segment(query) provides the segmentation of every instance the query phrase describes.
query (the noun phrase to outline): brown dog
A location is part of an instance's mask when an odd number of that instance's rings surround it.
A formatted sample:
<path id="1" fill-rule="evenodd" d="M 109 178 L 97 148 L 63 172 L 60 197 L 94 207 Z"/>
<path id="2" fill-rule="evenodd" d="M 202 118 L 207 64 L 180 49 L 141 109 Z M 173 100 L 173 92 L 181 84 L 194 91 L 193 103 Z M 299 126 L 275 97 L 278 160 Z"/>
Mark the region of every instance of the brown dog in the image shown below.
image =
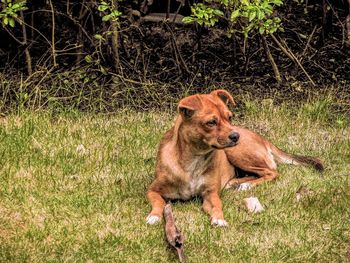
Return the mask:
<path id="1" fill-rule="evenodd" d="M 167 132 L 161 141 L 158 153 L 156 169 L 156 177 L 150 186 L 147 195 L 153 209 L 147 218 L 147 223 L 153 224 L 160 220 L 166 200 L 177 199 L 187 200 L 195 196 L 201 196 L 203 200 L 203 208 L 211 217 L 211 224 L 221 226 L 227 226 L 227 222 L 224 220 L 221 201 L 219 196 L 221 189 L 237 186 L 239 190 L 246 190 L 257 184 L 274 179 L 278 175 L 276 163 L 305 164 L 310 164 L 319 170 L 323 169 L 322 163 L 316 158 L 291 155 L 280 150 L 271 143 L 255 133 L 231 124 L 232 114 L 226 106 L 230 103 L 235 104 L 232 97 L 226 90 L 216 90 L 208 94 L 199 94 L 186 97 L 180 101 L 178 107 L 179 115 L 176 120 L 174 127 Z M 259 178 L 252 176 L 241 178 L 235 178 L 235 166 L 247 172 L 253 172 Z"/>

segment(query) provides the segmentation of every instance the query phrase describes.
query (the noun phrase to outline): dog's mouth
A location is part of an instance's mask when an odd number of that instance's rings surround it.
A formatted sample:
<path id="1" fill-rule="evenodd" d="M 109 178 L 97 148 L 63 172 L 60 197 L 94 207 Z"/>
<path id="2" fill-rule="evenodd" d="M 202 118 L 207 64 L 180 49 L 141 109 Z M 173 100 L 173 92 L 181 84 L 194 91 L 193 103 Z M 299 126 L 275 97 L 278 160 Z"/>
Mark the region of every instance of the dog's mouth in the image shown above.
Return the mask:
<path id="1" fill-rule="evenodd" d="M 221 146 L 215 145 L 211 145 L 212 148 L 217 149 L 223 149 L 236 146 L 238 143 L 239 142 L 232 142 L 226 145 L 219 145 Z"/>

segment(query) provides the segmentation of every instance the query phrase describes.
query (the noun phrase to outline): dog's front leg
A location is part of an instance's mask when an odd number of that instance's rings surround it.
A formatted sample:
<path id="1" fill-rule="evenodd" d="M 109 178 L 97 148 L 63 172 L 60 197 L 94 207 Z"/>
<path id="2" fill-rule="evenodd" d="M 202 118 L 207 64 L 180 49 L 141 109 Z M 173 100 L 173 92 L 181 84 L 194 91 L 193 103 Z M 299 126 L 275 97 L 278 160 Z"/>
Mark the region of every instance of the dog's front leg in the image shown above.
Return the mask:
<path id="1" fill-rule="evenodd" d="M 151 190 L 147 192 L 147 197 L 151 204 L 152 208 L 152 210 L 149 215 L 148 215 L 146 220 L 148 224 L 153 224 L 157 223 L 161 219 L 163 212 L 164 207 L 166 203 L 162 196 L 157 192 Z"/>
<path id="2" fill-rule="evenodd" d="M 205 212 L 206 212 L 210 215 L 211 219 L 211 224 L 217 226 L 223 227 L 228 226 L 228 224 L 224 219 L 222 208 L 222 203 L 218 193 L 214 191 L 208 193 L 203 196 L 203 208 Z"/>

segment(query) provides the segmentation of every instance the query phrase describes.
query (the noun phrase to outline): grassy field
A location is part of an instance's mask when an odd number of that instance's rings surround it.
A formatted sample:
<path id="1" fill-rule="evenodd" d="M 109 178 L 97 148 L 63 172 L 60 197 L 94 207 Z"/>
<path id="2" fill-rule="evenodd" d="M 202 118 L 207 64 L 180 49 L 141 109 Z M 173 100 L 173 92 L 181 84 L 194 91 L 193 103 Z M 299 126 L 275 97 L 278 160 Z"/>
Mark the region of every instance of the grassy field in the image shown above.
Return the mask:
<path id="1" fill-rule="evenodd" d="M 0 262 L 175 262 L 176 256 L 166 243 L 162 224 L 152 226 L 146 225 L 145 220 L 150 208 L 145 196 L 146 190 L 153 177 L 157 145 L 162 135 L 172 124 L 175 114 L 170 112 L 157 112 L 139 113 L 125 110 L 113 115 L 100 115 L 76 113 L 24 112 L 18 115 L 9 115 L 0 119 Z M 177 224 L 185 236 L 185 251 L 189 262 L 350 262 L 350 127 L 348 117 L 334 112 L 331 97 L 291 107 L 284 105 L 274 106 L 271 100 L 257 101 L 246 101 L 240 111 L 235 123 L 251 128 L 270 139 L 281 148 L 293 153 L 318 156 L 325 161 L 326 169 L 322 175 L 306 167 L 279 166 L 281 178 L 246 192 L 227 190 L 222 193 L 225 217 L 230 226 L 224 229 L 211 227 L 208 217 L 201 209 L 201 200 L 197 199 L 187 202 L 174 204 L 173 208 Z M 241 201 L 248 196 L 257 196 L 266 210 L 260 214 L 248 214 Z M 296 195 L 301 188 L 302 198 L 297 202 Z"/>

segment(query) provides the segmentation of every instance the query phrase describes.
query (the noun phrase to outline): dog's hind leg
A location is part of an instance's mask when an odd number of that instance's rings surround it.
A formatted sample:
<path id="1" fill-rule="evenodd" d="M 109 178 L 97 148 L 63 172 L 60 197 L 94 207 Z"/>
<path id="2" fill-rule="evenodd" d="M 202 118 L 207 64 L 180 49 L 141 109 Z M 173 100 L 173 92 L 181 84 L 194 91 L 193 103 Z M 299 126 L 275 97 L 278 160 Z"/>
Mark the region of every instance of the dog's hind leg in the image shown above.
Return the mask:
<path id="1" fill-rule="evenodd" d="M 246 177 L 238 178 L 233 178 L 227 182 L 226 186 L 225 184 L 225 189 L 229 189 L 235 187 L 237 187 L 242 184 L 250 181 L 256 180 L 258 178 L 255 176 L 244 176 Z"/>
<path id="2" fill-rule="evenodd" d="M 242 180 L 242 182 L 237 188 L 237 190 L 241 191 L 242 190 L 248 190 L 252 188 L 252 187 L 262 183 L 274 180 L 278 175 L 279 175 L 277 171 L 272 169 L 266 168 L 257 167 L 253 167 L 248 169 L 248 171 L 253 173 L 257 175 L 259 177 L 257 178 L 252 179 L 248 177 L 247 176 L 248 180 L 244 181 Z M 246 179 L 244 178 L 238 178 L 240 179 Z"/>

